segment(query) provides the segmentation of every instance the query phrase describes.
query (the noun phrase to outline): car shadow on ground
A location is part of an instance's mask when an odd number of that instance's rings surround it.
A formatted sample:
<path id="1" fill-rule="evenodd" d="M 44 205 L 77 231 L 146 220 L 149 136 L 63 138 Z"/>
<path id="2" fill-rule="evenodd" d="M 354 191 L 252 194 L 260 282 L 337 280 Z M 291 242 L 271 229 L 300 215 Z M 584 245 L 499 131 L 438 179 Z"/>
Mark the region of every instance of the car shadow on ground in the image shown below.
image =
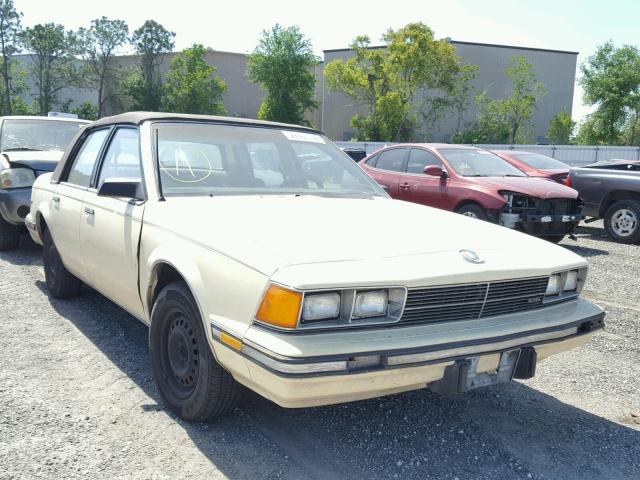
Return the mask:
<path id="1" fill-rule="evenodd" d="M 514 382 L 453 397 L 439 396 L 424 390 L 347 404 L 294 410 L 283 409 L 251 392 L 246 392 L 239 406 L 231 415 L 207 425 L 188 423 L 172 417 L 186 431 L 197 447 L 222 473 L 231 479 L 278 476 L 284 473 L 285 478 L 492 478 L 528 478 L 542 476 L 549 478 L 632 478 L 640 466 L 640 432 L 574 407 L 521 383 Z M 69 300 L 49 299 L 55 310 L 70 322 L 156 403 L 141 406 L 139 415 L 162 409 L 156 387 L 152 380 L 147 348 L 148 328 L 99 294 L 88 288 L 80 297 Z M 265 442 L 281 453 L 282 464 L 268 466 L 256 453 L 265 446 Z M 47 295 L 46 286 L 39 280 L 38 287 Z"/>
<path id="2" fill-rule="evenodd" d="M 606 256 L 609 255 L 609 251 L 589 247 L 579 246 L 581 245 L 563 243 L 562 246 L 575 253 L 584 257 Z"/>
<path id="3" fill-rule="evenodd" d="M 25 233 L 26 234 L 21 235 L 19 248 L 15 250 L 0 252 L 0 259 L 15 265 L 32 265 L 41 263 L 41 247 L 33 242 L 29 235 Z"/>

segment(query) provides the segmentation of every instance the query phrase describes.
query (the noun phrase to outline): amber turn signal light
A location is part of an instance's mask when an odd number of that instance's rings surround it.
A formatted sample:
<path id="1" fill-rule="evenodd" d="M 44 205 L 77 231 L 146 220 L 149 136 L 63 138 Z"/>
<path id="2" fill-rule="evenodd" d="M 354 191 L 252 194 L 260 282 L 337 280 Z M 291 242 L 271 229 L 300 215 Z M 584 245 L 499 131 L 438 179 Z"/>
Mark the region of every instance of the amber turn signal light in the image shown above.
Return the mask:
<path id="1" fill-rule="evenodd" d="M 265 323 L 279 327 L 292 329 L 296 328 L 302 302 L 302 293 L 289 290 L 274 284 L 269 286 L 256 315 L 256 319 Z"/>

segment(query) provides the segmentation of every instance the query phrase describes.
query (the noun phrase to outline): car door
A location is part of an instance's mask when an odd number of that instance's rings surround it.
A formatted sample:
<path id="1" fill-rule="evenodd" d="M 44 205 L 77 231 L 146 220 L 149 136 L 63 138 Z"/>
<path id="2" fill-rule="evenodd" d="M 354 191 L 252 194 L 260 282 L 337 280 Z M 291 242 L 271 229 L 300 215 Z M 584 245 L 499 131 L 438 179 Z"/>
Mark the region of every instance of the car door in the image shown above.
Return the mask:
<path id="1" fill-rule="evenodd" d="M 109 127 L 98 130 L 90 131 L 84 136 L 78 149 L 73 153 L 74 157 L 67 171 L 63 172 L 59 183 L 55 186 L 55 190 L 51 197 L 51 202 L 47 224 L 57 249 L 66 268 L 77 276 L 84 280 L 86 275 L 80 247 L 79 232 L 82 208 L 85 196 L 90 186 L 95 167 L 109 131 Z"/>
<path id="2" fill-rule="evenodd" d="M 391 197 L 398 198 L 399 194 L 399 182 L 401 174 L 404 171 L 408 149 L 409 148 L 397 147 L 385 150 L 379 153 L 375 158 L 375 163 L 366 162 L 367 167 L 366 171 L 371 177 L 387 191 Z"/>
<path id="3" fill-rule="evenodd" d="M 138 281 L 138 247 L 145 202 L 128 198 L 118 198 L 99 196 L 98 189 L 105 180 L 121 178 L 142 180 L 139 131 L 137 127 L 116 127 L 112 132 L 91 188 L 87 192 L 84 199 L 80 225 L 81 248 L 87 269 L 88 283 L 132 313 L 142 317 L 142 306 L 139 294 Z"/>
<path id="4" fill-rule="evenodd" d="M 419 148 L 411 148 L 409 154 L 405 173 L 401 175 L 399 186 L 399 199 L 443 209 L 450 209 L 448 191 L 448 178 L 438 177 L 424 174 L 424 170 L 426 166 L 433 165 L 439 166 L 445 169 L 444 165 L 434 154 L 427 150 Z"/>

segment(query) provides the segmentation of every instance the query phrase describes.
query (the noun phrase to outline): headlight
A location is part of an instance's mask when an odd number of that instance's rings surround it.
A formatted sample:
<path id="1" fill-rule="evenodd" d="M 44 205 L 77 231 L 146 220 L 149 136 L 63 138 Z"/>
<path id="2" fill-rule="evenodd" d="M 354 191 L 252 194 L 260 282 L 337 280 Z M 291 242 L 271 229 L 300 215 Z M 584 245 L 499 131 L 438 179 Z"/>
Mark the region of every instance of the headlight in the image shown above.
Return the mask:
<path id="1" fill-rule="evenodd" d="M 340 310 L 340 294 L 334 292 L 332 293 L 319 293 L 307 295 L 305 296 L 302 309 L 302 321 L 312 321 L 338 318 Z"/>
<path id="2" fill-rule="evenodd" d="M 550 275 L 545 294 L 545 296 L 557 296 L 562 297 L 565 293 L 572 295 L 581 291 L 586 279 L 587 268 L 581 268 L 583 269 L 571 270 Z"/>
<path id="3" fill-rule="evenodd" d="M 563 291 L 573 291 L 577 289 L 578 281 L 578 272 L 577 270 L 574 270 L 567 272 L 566 280 L 565 281 Z"/>
<path id="4" fill-rule="evenodd" d="M 376 325 L 389 324 L 398 322 L 402 314 L 407 295 L 406 287 L 393 286 L 387 287 L 371 287 L 360 290 L 356 288 L 346 288 L 300 292 L 275 284 L 270 284 L 265 292 L 254 319 L 260 323 L 290 330 L 314 330 L 347 327 L 361 327 L 367 325 Z"/>
<path id="5" fill-rule="evenodd" d="M 28 187 L 32 186 L 35 180 L 35 176 L 33 171 L 27 168 L 10 168 L 1 170 L 0 171 L 0 188 L 8 189 L 15 188 Z"/>
<path id="6" fill-rule="evenodd" d="M 550 276 L 545 294 L 546 296 L 557 295 L 560 291 L 560 284 L 561 278 L 560 274 L 554 274 Z"/>
<path id="7" fill-rule="evenodd" d="M 375 291 L 369 291 L 358 293 L 356 295 L 352 318 L 365 318 L 378 317 L 386 315 L 388 303 L 388 295 L 387 290 L 379 290 Z"/>

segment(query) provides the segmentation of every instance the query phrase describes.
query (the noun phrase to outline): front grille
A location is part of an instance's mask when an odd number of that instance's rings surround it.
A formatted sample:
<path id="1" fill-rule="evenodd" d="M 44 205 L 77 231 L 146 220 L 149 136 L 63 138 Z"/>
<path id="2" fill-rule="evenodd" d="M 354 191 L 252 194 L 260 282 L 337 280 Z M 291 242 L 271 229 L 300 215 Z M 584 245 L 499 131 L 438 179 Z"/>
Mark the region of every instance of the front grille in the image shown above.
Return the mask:
<path id="1" fill-rule="evenodd" d="M 559 198 L 554 199 L 537 199 L 535 203 L 535 214 L 565 215 L 566 214 L 579 214 L 581 210 L 578 199 Z"/>
<path id="2" fill-rule="evenodd" d="M 533 278 L 484 283 L 409 289 L 405 309 L 400 321 L 402 323 L 428 323 L 469 320 L 520 312 L 540 308 L 543 304 L 543 300 L 549 277 L 537 277 Z"/>

